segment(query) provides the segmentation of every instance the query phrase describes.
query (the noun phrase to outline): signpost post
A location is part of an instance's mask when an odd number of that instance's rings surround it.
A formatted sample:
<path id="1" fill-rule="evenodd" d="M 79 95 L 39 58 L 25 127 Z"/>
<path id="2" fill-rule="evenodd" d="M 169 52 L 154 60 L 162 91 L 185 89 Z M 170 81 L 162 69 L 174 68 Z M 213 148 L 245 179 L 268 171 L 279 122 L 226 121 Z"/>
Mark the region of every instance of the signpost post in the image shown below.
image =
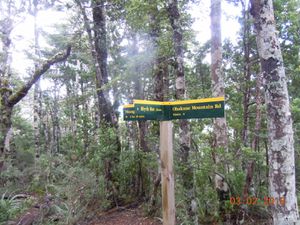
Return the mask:
<path id="1" fill-rule="evenodd" d="M 161 163 L 162 197 L 162 201 L 163 223 L 165 225 L 175 225 L 175 202 L 174 183 L 173 160 L 173 125 L 172 121 L 160 121 L 160 155 Z"/>
<path id="2" fill-rule="evenodd" d="M 175 225 L 175 201 L 174 184 L 173 161 L 173 125 L 171 120 L 178 119 L 208 118 L 224 117 L 224 97 L 218 97 L 214 98 L 210 98 L 169 102 L 165 102 L 141 100 L 134 100 L 134 104 L 124 105 L 123 108 L 124 121 L 151 120 L 160 120 L 160 148 L 161 166 L 162 188 L 163 225 Z"/>

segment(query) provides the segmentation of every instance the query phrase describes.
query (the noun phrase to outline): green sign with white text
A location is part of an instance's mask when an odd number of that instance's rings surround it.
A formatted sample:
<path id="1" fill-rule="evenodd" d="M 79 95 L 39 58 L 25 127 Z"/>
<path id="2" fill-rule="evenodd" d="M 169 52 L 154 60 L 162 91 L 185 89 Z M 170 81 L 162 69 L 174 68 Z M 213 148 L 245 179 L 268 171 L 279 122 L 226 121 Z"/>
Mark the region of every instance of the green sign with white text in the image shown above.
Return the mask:
<path id="1" fill-rule="evenodd" d="M 218 97 L 216 98 L 211 98 L 191 100 L 187 100 L 171 102 L 164 102 L 141 100 L 134 100 L 134 104 L 129 105 L 125 105 L 123 108 L 124 120 L 167 120 L 180 119 L 203 118 L 209 118 L 224 117 L 224 97 Z"/>
<path id="2" fill-rule="evenodd" d="M 209 118 L 224 117 L 224 101 L 201 102 L 196 102 L 195 100 L 191 100 L 191 101 L 187 100 L 187 101 L 174 102 L 174 103 L 166 107 L 165 111 L 169 111 L 168 113 L 170 118 L 173 119 L 182 119 L 201 118 Z"/>
<path id="3" fill-rule="evenodd" d="M 126 120 L 130 121 L 141 120 L 146 120 L 145 115 L 141 115 L 137 114 L 137 113 L 133 104 L 127 104 L 129 105 L 124 105 L 123 108 L 123 118 L 126 122 Z"/>
<path id="4" fill-rule="evenodd" d="M 142 100 L 134 100 L 134 106 L 136 110 L 137 113 L 141 115 L 145 115 L 146 118 L 148 118 L 148 120 L 168 120 L 166 116 L 165 115 L 165 102 L 152 101 Z"/>

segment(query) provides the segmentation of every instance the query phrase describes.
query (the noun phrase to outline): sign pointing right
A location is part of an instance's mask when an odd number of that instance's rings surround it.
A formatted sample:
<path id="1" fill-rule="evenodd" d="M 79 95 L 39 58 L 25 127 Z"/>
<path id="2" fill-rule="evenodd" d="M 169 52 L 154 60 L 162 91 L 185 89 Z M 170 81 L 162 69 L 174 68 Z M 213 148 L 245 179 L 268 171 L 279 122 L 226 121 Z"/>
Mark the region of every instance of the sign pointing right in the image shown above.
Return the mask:
<path id="1" fill-rule="evenodd" d="M 209 118 L 224 117 L 224 97 L 219 97 L 217 98 L 211 98 L 201 99 L 191 100 L 187 100 L 172 102 L 166 107 L 166 110 L 168 110 L 171 119 L 181 119 L 202 118 Z"/>
<path id="2" fill-rule="evenodd" d="M 177 119 L 205 118 L 209 118 L 224 117 L 224 97 L 218 97 L 216 98 L 208 98 L 191 100 L 187 100 L 171 102 L 165 102 L 142 100 L 134 100 L 134 104 L 130 105 L 126 105 L 123 107 L 124 111 L 124 120 L 161 120 L 163 121 Z"/>

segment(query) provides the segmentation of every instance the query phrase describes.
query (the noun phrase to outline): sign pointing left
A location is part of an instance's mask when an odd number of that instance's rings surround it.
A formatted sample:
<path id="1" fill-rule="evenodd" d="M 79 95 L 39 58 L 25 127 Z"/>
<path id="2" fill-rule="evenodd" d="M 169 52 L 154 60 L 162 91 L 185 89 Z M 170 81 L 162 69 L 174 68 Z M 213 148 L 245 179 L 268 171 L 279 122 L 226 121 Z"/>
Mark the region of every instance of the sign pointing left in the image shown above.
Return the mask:
<path id="1" fill-rule="evenodd" d="M 138 114 L 135 109 L 134 104 L 128 104 L 123 106 L 123 114 L 124 120 L 132 121 L 139 120 L 146 120 L 145 115 Z"/>

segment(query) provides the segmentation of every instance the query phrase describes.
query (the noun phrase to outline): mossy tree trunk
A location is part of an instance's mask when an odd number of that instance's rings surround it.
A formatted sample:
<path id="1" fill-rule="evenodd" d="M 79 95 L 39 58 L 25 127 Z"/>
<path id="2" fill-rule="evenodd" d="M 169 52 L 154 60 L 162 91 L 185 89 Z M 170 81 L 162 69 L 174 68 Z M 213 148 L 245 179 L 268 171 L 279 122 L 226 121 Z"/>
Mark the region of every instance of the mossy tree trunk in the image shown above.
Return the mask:
<path id="1" fill-rule="evenodd" d="M 160 38 L 162 30 L 161 29 L 161 22 L 160 11 L 156 5 L 152 8 L 149 18 L 149 25 L 150 27 L 149 34 L 153 44 L 153 50 L 155 53 L 155 57 L 153 60 L 153 77 L 154 101 L 167 101 L 164 91 L 167 87 L 164 85 L 168 82 L 165 82 L 164 77 L 167 77 L 166 73 L 168 73 L 166 60 L 162 53 L 160 43 Z M 154 214 L 158 207 L 157 201 L 159 192 L 159 189 L 161 182 L 160 159 L 159 155 L 158 162 L 159 167 L 158 172 L 153 180 L 154 180 L 153 187 L 153 191 L 150 200 L 150 214 Z M 157 127 L 156 134 L 159 138 L 160 134 L 159 127 Z M 159 154 L 159 150 L 157 148 L 157 154 Z"/>
<path id="2" fill-rule="evenodd" d="M 30 89 L 49 68 L 56 63 L 61 62 L 67 59 L 70 54 L 71 48 L 72 47 L 68 46 L 66 51 L 58 53 L 49 59 L 43 62 L 35 71 L 31 78 L 22 86 L 18 90 L 14 91 L 10 89 L 10 84 L 7 78 L 8 77 L 3 75 L 5 74 L 1 74 L 0 81 L 0 138 L 0 158 L 5 152 L 5 140 L 7 133 L 10 128 L 12 124 L 11 120 L 13 107 L 21 100 L 25 97 Z"/>
<path id="3" fill-rule="evenodd" d="M 3 106 L 1 102 L 0 111 L 0 154 L 1 154 L 0 156 L 3 157 L 6 151 L 5 146 L 5 142 L 7 134 L 12 124 L 11 118 L 12 114 L 12 107 L 4 105 Z M 2 101 L 4 100 L 2 97 Z"/>
<path id="4" fill-rule="evenodd" d="M 109 100 L 109 94 L 108 90 L 104 86 L 108 83 L 107 60 L 108 55 L 107 50 L 107 41 L 106 20 L 105 9 L 104 9 L 106 1 L 104 0 L 94 0 L 92 4 L 93 8 L 92 12 L 93 16 L 93 20 L 94 28 L 93 26 L 94 36 L 94 46 L 96 61 L 96 89 L 99 107 L 100 117 L 100 121 L 116 126 L 117 121 L 111 104 Z"/>
<path id="5" fill-rule="evenodd" d="M 183 100 L 187 98 L 187 94 L 185 81 L 184 62 L 183 32 L 181 20 L 181 15 L 178 2 L 177 0 L 169 0 L 167 9 L 168 15 L 172 29 L 173 35 L 173 44 L 175 52 L 175 58 L 174 67 L 176 76 L 175 87 L 175 96 L 177 100 Z M 193 173 L 192 168 L 190 165 L 189 158 L 191 146 L 191 140 L 190 125 L 187 119 L 180 119 L 179 122 L 179 140 L 180 150 L 180 162 L 184 169 L 181 172 L 184 187 L 187 192 L 186 199 L 187 197 L 188 211 L 191 217 L 195 215 L 195 213 L 193 210 L 192 204 L 195 204 L 194 198 L 193 181 Z M 197 223 L 197 220 L 193 222 Z"/>

